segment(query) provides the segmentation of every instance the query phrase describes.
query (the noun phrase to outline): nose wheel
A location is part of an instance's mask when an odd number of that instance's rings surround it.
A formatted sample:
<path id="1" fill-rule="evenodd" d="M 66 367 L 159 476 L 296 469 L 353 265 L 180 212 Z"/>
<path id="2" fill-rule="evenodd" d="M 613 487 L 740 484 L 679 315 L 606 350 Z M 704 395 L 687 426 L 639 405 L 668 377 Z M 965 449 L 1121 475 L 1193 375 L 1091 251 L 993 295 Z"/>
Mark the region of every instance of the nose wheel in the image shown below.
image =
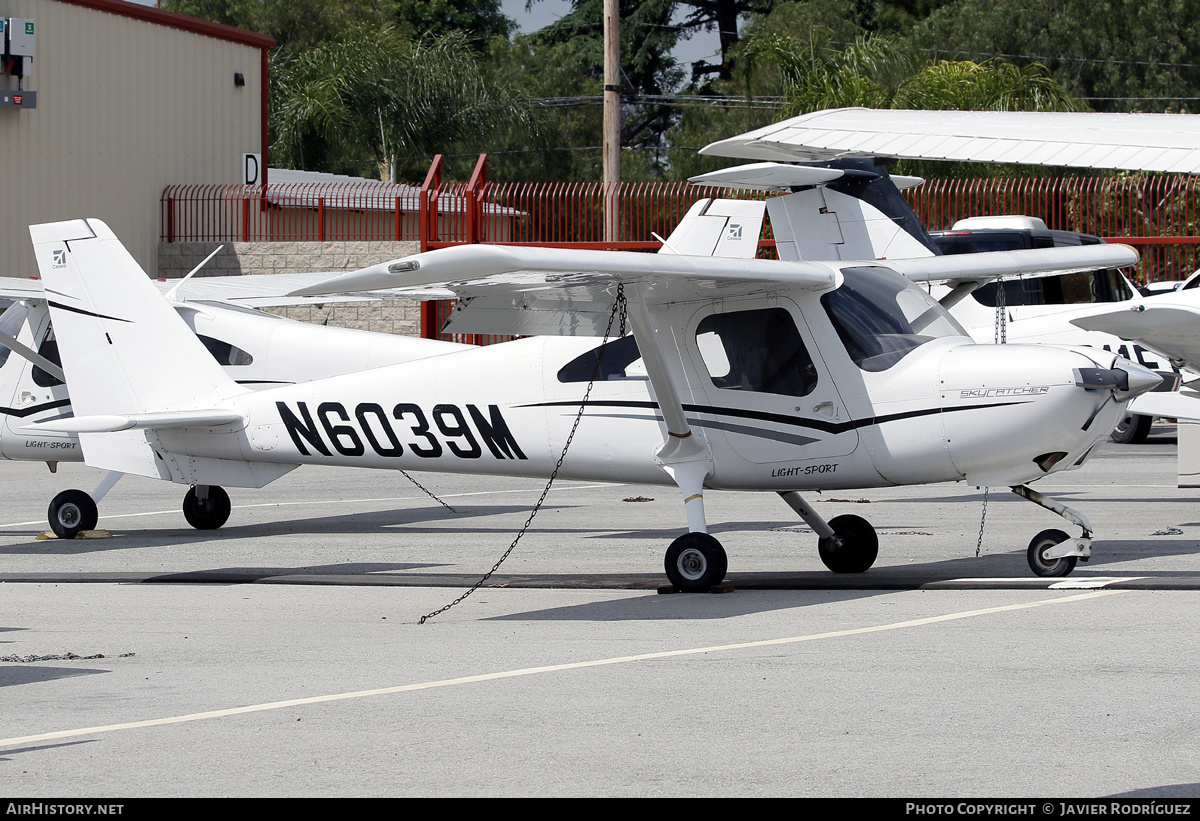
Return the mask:
<path id="1" fill-rule="evenodd" d="M 718 540 L 706 533 L 690 532 L 674 540 L 666 552 L 665 561 L 666 575 L 674 587 L 683 592 L 705 592 L 724 579 L 727 569 L 727 555 Z"/>
<path id="2" fill-rule="evenodd" d="M 1077 555 L 1052 557 L 1053 548 L 1071 539 L 1067 533 L 1056 529 L 1048 529 L 1037 534 L 1030 543 L 1027 552 L 1028 564 L 1035 574 L 1041 577 L 1061 577 L 1070 574 L 1077 565 Z"/>
<path id="3" fill-rule="evenodd" d="M 1087 562 L 1091 555 L 1091 542 L 1093 531 L 1089 521 L 1081 512 L 1072 509 L 1055 500 L 1024 485 L 1010 487 L 1014 493 L 1046 509 L 1056 513 L 1068 521 L 1079 526 L 1083 532 L 1080 538 L 1073 538 L 1063 531 L 1055 529 L 1045 530 L 1036 535 L 1027 548 L 1027 562 L 1034 573 L 1041 577 L 1062 577 L 1071 573 L 1080 559 Z"/>

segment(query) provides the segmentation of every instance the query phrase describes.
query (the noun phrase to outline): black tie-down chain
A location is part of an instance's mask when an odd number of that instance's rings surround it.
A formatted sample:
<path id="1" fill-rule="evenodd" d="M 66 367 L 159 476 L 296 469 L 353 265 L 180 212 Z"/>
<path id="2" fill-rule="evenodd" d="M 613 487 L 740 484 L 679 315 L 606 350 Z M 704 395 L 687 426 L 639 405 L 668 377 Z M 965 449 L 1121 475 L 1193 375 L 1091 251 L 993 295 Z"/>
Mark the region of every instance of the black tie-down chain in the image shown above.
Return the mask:
<path id="1" fill-rule="evenodd" d="M 434 611 L 423 616 L 418 620 L 418 624 L 423 624 L 430 619 L 440 615 L 464 600 L 485 584 L 511 554 L 528 529 L 544 502 L 560 470 L 579 426 L 592 390 L 598 376 L 607 344 L 615 321 L 619 320 L 620 334 L 624 336 L 627 311 L 626 299 L 623 292 L 623 285 L 618 285 L 617 293 L 602 342 L 585 393 L 582 398 L 571 429 L 560 455 L 545 487 L 521 528 L 506 551 L 487 573 L 470 588 L 453 601 Z"/>
<path id="2" fill-rule="evenodd" d="M 425 487 L 412 476 L 402 469 L 398 469 L 403 476 L 420 490 L 447 509 L 454 513 L 458 512 L 454 508 Z"/>
<path id="3" fill-rule="evenodd" d="M 977 544 L 975 557 L 979 559 L 981 552 L 981 548 L 984 535 L 984 530 L 986 519 L 986 513 L 989 487 L 984 486 L 984 490 L 980 529 Z"/>

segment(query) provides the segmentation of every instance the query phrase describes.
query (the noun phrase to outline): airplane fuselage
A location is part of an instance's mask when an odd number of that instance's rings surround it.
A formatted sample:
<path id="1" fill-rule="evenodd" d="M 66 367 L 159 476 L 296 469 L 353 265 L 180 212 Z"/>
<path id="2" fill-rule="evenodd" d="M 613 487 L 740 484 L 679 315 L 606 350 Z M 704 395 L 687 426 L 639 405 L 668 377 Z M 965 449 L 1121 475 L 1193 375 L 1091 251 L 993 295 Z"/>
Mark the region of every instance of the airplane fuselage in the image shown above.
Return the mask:
<path id="1" fill-rule="evenodd" d="M 711 448 L 713 467 L 707 487 L 770 490 L 847 488 L 963 480 L 1010 485 L 1036 480 L 1051 470 L 1077 466 L 1119 418 L 1124 405 L 1078 385 L 1077 370 L 1112 367 L 1114 355 L 1043 347 L 978 345 L 959 335 L 929 340 L 884 370 L 864 371 L 854 365 L 824 317 L 792 314 L 807 335 L 830 337 L 808 367 L 814 383 L 799 396 L 714 383 L 695 335 L 685 336 L 677 357 L 684 412 Z M 233 402 L 246 418 L 245 428 L 215 431 L 161 430 L 156 433 L 164 452 L 224 460 L 290 464 L 319 464 L 544 477 L 553 470 L 578 413 L 599 344 L 595 339 L 537 337 L 243 395 Z M 559 475 L 568 478 L 618 482 L 671 483 L 655 456 L 667 435 L 663 417 L 647 378 L 637 373 L 636 364 L 595 381 L 578 431 Z M 171 460 L 174 481 L 201 484 L 206 479 L 177 458 Z M 693 332 L 716 306 L 688 306 Z M 1051 453 L 1061 454 L 1048 469 L 1034 461 Z"/>

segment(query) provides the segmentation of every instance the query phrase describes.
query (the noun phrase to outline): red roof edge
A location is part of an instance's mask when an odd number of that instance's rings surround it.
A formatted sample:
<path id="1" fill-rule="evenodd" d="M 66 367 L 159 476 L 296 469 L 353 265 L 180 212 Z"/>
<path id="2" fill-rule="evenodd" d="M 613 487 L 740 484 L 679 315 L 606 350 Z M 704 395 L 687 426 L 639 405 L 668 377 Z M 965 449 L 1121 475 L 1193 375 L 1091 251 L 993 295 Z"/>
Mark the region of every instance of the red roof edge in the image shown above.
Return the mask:
<path id="1" fill-rule="evenodd" d="M 62 2 L 141 20 L 259 48 L 265 50 L 274 46 L 275 40 L 270 36 L 173 12 L 121 0 L 59 0 Z"/>

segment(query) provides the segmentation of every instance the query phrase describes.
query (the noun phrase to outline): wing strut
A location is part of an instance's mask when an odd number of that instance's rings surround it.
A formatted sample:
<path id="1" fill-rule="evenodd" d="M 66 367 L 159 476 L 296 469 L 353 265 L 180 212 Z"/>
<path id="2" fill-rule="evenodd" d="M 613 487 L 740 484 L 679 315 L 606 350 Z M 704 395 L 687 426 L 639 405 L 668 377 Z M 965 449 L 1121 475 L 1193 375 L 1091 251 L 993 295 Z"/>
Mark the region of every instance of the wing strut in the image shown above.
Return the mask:
<path id="1" fill-rule="evenodd" d="M 711 450 L 703 432 L 689 425 L 668 364 L 668 352 L 679 350 L 670 330 L 655 322 L 639 288 L 626 286 L 628 293 L 629 317 L 637 344 L 644 361 L 652 390 L 662 413 L 668 437 L 655 456 L 680 489 L 684 499 L 685 514 L 690 532 L 707 533 L 703 499 L 703 483 L 713 472 L 714 465 Z"/>

